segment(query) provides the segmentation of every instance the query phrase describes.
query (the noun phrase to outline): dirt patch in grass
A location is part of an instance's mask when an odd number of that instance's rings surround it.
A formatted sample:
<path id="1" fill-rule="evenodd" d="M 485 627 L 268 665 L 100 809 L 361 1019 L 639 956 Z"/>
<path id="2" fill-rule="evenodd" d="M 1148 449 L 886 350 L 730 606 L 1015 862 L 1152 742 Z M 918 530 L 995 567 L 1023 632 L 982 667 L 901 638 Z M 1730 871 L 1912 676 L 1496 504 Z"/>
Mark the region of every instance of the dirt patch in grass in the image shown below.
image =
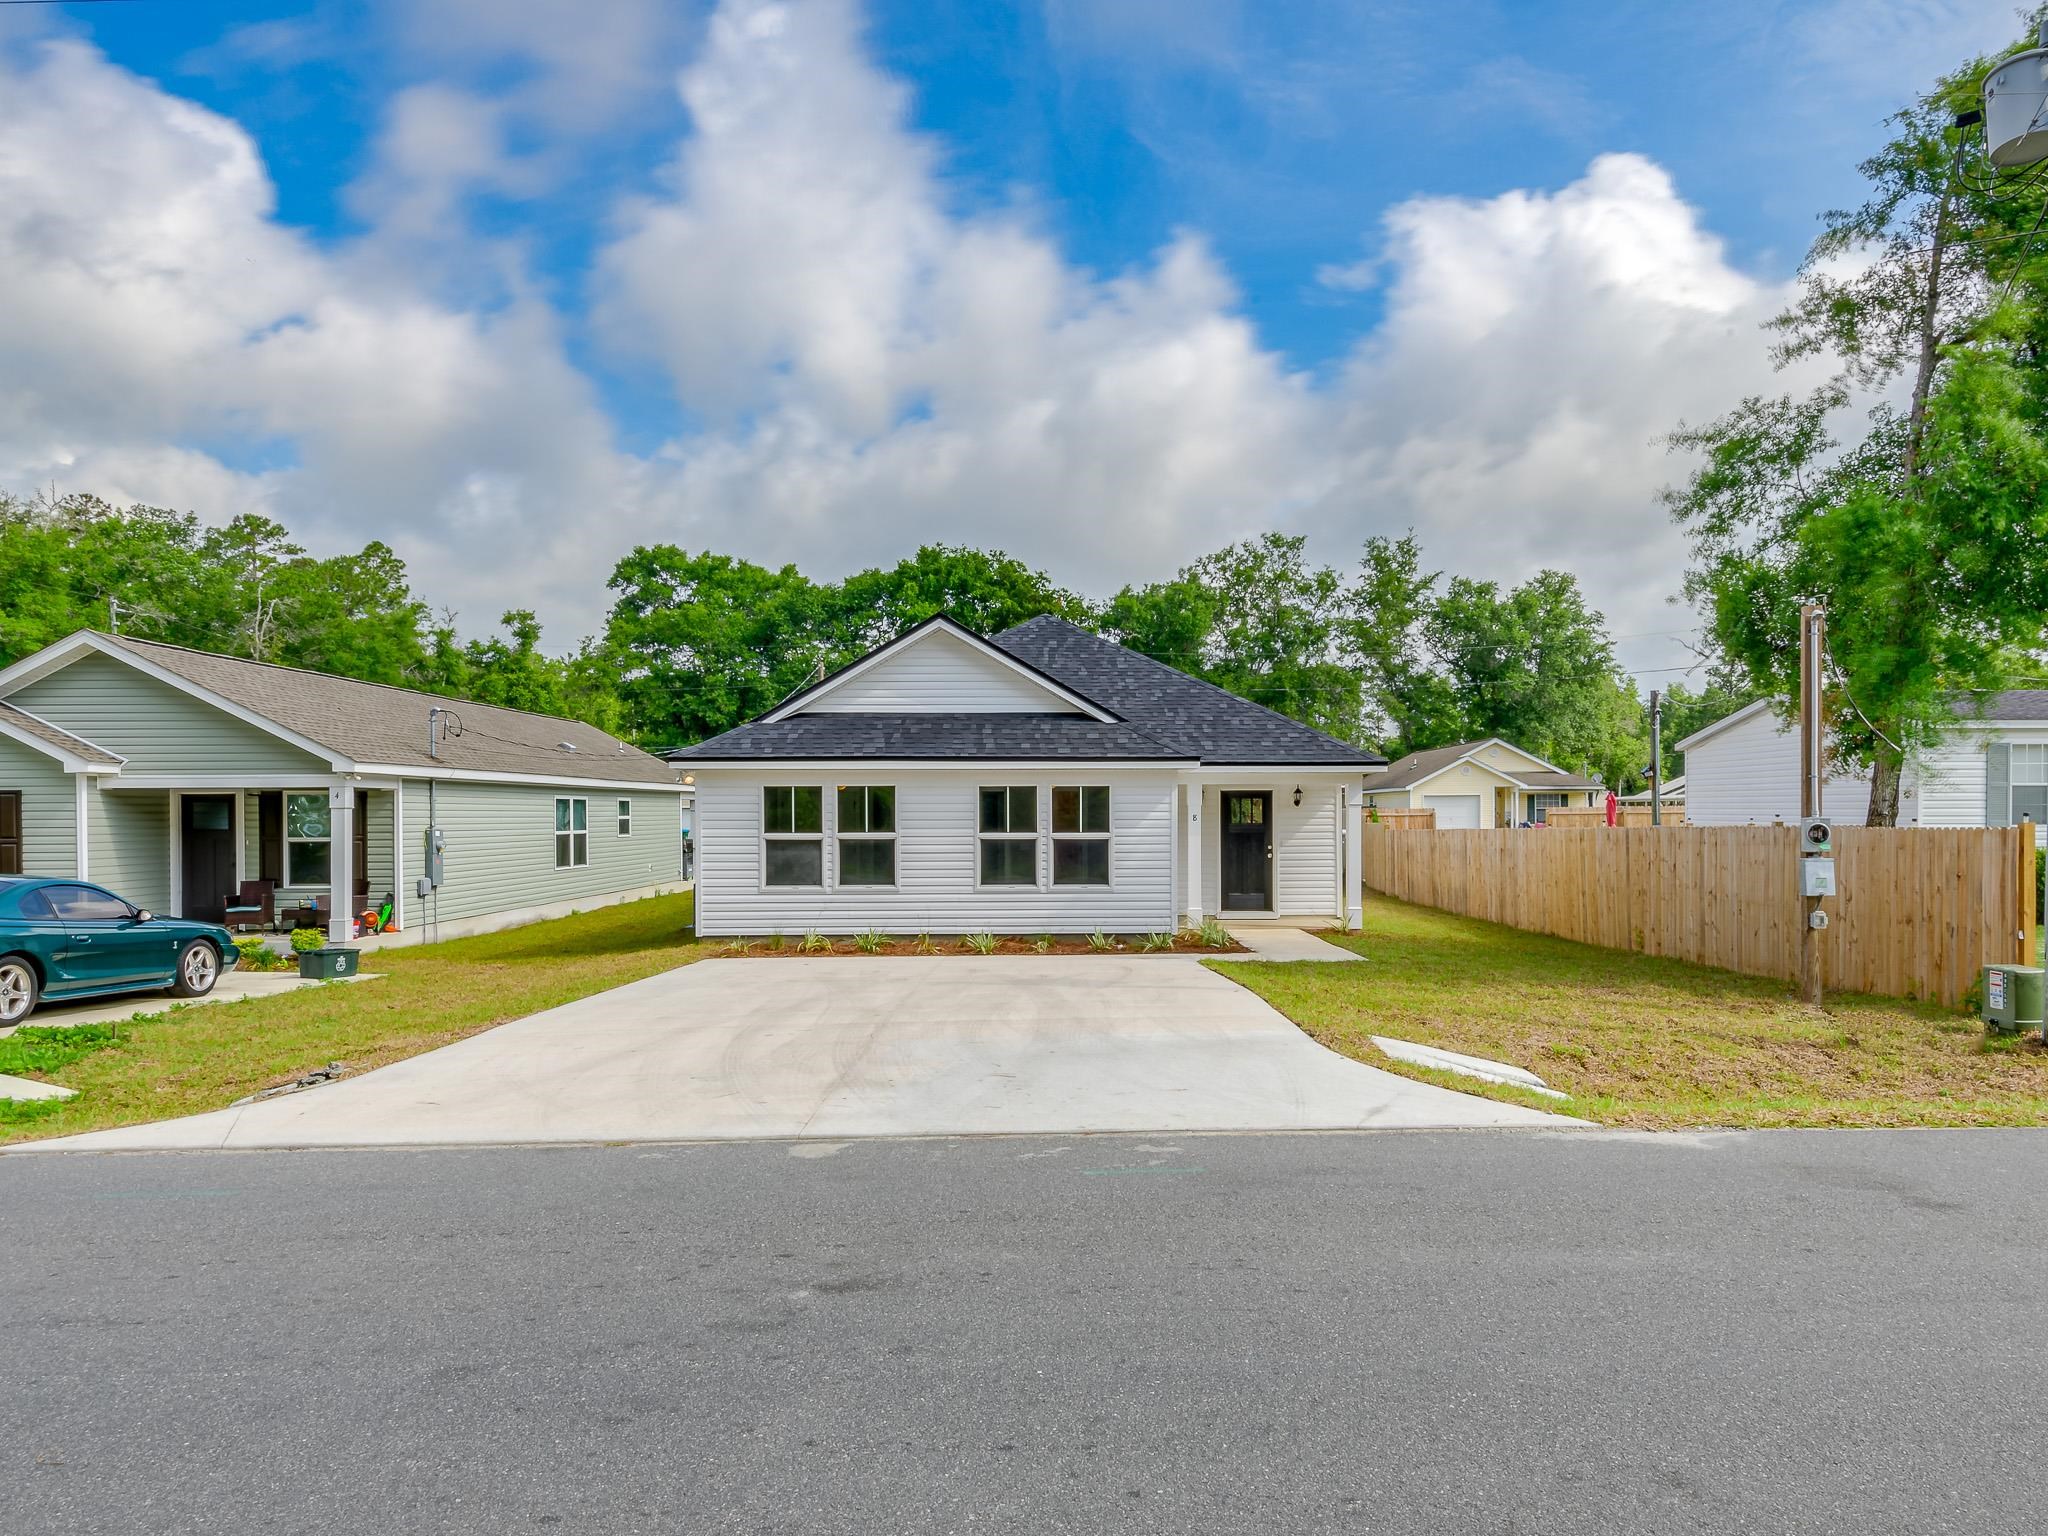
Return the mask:
<path id="1" fill-rule="evenodd" d="M 56 1106 L 0 1104 L 0 1142 L 56 1136 L 209 1111 L 338 1060 L 353 1074 L 429 1050 L 482 1030 L 702 958 L 720 949 L 691 935 L 693 896 L 686 893 L 634 902 L 492 935 L 374 952 L 375 981 L 302 988 L 262 998 L 174 1010 L 122 1023 L 87 1053 L 28 1074 L 80 1090 L 79 1096 Z"/>
<path id="2" fill-rule="evenodd" d="M 1360 934 L 1326 936 L 1366 958 L 1366 965 L 1236 963 L 1219 969 L 1268 1000 L 1321 1043 L 1375 1067 L 1440 1083 L 1446 1079 L 1385 1057 L 1368 1037 L 1386 1035 L 1527 1067 L 1572 1097 L 1558 1109 L 1607 1124 L 1651 1128 L 1818 1126 L 2004 1126 L 2048 1124 L 2048 1054 L 2035 1037 L 1989 1042 L 1975 1017 L 1925 1004 L 1860 995 L 1834 995 L 1821 1009 L 1806 1008 L 1781 984 L 1671 960 L 1601 949 L 1373 897 Z M 1523 1103 L 1531 1099 L 1459 1079 L 1460 1089 Z"/>

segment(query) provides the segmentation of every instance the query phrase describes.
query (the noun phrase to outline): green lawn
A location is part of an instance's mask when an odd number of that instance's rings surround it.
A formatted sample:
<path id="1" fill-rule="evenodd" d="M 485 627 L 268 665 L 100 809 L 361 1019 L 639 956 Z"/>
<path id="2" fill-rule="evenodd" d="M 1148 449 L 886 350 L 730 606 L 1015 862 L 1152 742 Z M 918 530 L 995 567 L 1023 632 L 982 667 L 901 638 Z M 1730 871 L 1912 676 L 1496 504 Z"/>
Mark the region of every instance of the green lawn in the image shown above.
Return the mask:
<path id="1" fill-rule="evenodd" d="M 62 1047 L 55 1030 L 31 1035 L 7 1055 L 12 1070 L 79 1089 L 79 1098 L 61 1102 L 0 1103 L 0 1142 L 61 1135 L 208 1111 L 338 1060 L 357 1072 L 417 1054 L 501 1023 L 693 961 L 717 949 L 691 937 L 693 896 L 685 894 L 640 901 L 495 934 L 422 947 L 381 950 L 364 957 L 378 979 L 308 988 L 260 999 L 179 1009 L 120 1025 L 111 1042 L 80 1056 Z"/>
<path id="2" fill-rule="evenodd" d="M 1215 968 L 1253 989 L 1325 1045 L 1376 1067 L 1486 1095 L 1574 1113 L 1607 1124 L 1650 1128 L 1813 1126 L 1998 1126 L 2048 1124 L 2048 1056 L 2035 1037 L 1989 1046 L 1975 1017 L 1922 1004 L 1862 995 L 1837 995 L 1818 1011 L 1797 1003 L 1785 985 L 1678 962 L 1592 947 L 1373 897 L 1361 933 L 1337 940 L 1367 959 L 1364 965 L 1227 964 Z M 1376 1033 L 1522 1065 L 1573 1097 L 1568 1105 L 1394 1062 L 1370 1043 Z"/>

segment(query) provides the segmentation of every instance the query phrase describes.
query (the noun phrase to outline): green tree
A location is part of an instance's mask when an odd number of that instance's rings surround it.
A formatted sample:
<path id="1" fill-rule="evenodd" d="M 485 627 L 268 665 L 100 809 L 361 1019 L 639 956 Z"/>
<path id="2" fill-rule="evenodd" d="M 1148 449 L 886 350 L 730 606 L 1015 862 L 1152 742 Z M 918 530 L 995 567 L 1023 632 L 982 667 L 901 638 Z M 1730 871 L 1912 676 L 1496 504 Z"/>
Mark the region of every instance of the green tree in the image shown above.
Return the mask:
<path id="1" fill-rule="evenodd" d="M 1861 167 L 1870 195 L 1858 208 L 1827 214 L 1793 304 L 1777 320 L 1780 358 L 1836 357 L 1842 375 L 1806 397 L 1748 398 L 1721 419 L 1674 433 L 1673 445 L 1702 456 L 1689 484 L 1666 492 L 1666 505 L 1694 542 L 1687 590 L 1708 615 L 1711 636 L 1746 686 L 1790 709 L 1797 695 L 1798 608 L 1809 599 L 1827 603 L 1831 678 L 1829 726 L 1840 763 L 1868 765 L 1873 825 L 1895 824 L 1904 763 L 1934 742 L 1970 696 L 2004 685 L 2017 658 L 2039 648 L 2047 599 L 2048 371 L 2043 369 L 2048 251 L 2031 233 L 2045 218 L 2040 180 L 1992 176 L 1954 116 L 1976 104 L 1987 62 L 1978 60 L 1940 81 L 1930 96 L 1892 118 L 1892 138 Z M 1879 395 L 1859 430 L 1849 410 L 1861 392 Z M 1884 396 L 1903 392 L 1903 411 Z"/>
<path id="2" fill-rule="evenodd" d="M 1047 613 L 1078 620 L 1087 617 L 1087 606 L 1073 594 L 1054 585 L 1048 576 L 1001 552 L 928 544 L 892 567 L 859 572 L 836 586 L 821 589 L 823 613 L 838 660 L 850 659 L 941 613 L 982 634 L 992 634 Z"/>
<path id="3" fill-rule="evenodd" d="M 1361 679 L 1343 654 L 1350 615 L 1347 592 L 1339 573 L 1306 560 L 1306 537 L 1269 533 L 1224 548 L 1193 563 L 1180 576 L 1204 587 L 1215 615 L 1199 660 L 1201 673 L 1232 692 L 1342 739 L 1356 741 L 1364 732 Z"/>
<path id="4" fill-rule="evenodd" d="M 1366 740 L 1391 758 L 1466 738 L 1470 733 L 1449 679 L 1432 662 L 1424 625 L 1438 602 L 1441 573 L 1423 571 L 1419 544 L 1412 531 L 1397 540 L 1376 536 L 1366 540 L 1358 577 L 1349 594 L 1348 653 L 1358 669 L 1368 721 Z"/>

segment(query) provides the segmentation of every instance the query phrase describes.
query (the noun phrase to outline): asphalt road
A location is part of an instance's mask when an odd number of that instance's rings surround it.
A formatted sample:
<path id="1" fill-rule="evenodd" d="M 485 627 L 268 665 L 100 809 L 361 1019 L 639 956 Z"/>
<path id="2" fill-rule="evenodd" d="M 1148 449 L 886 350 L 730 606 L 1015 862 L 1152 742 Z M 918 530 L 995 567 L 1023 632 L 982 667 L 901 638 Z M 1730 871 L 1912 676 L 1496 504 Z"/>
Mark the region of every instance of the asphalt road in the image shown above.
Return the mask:
<path id="1" fill-rule="evenodd" d="M 1704 1138 L 1470 1132 L 1316 1136 L 1057 1139 L 389 1152 L 227 1153 L 0 1159 L 0 1531 L 113 1532 L 1223 1532 L 2024 1532 L 2048 1527 L 2041 1407 L 2048 1401 L 2048 1133 L 1804 1133 Z"/>

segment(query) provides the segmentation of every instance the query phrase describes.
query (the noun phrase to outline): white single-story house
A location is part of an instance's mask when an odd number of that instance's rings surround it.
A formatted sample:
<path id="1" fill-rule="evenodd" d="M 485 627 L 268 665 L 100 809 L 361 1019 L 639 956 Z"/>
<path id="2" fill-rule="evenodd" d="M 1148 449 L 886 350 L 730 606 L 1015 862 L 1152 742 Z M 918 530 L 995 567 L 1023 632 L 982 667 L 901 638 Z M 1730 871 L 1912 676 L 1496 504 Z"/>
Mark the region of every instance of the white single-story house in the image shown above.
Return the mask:
<path id="1" fill-rule="evenodd" d="M 2048 827 L 2048 690 L 2013 690 L 1986 697 L 1981 715 L 1957 720 L 1936 748 L 1908 761 L 1901 783 L 1899 825 L 1929 827 L 2009 826 L 2025 818 Z M 1684 755 L 1687 820 L 1694 825 L 1793 823 L 1800 817 L 1798 730 L 1776 714 L 1770 701 L 1757 701 L 1678 742 L 1677 749 Z M 1870 789 L 1867 772 L 1829 776 L 1824 789 L 1823 811 L 1831 820 L 1861 826 L 1868 817 Z"/>
<path id="2" fill-rule="evenodd" d="M 677 769 L 587 724 L 98 632 L 79 632 L 0 671 L 0 874 L 85 878 L 159 914 L 238 923 L 266 911 L 277 926 L 321 926 L 333 942 L 351 938 L 353 916 L 390 898 L 399 930 L 409 938 L 451 937 L 677 888 L 682 874 L 681 782 Z M 423 892 L 433 844 L 439 845 L 439 880 Z"/>
<path id="3" fill-rule="evenodd" d="M 1663 810 L 1667 813 L 1674 812 L 1683 813 L 1686 807 L 1685 774 L 1680 774 L 1663 781 L 1657 798 Z M 1652 799 L 1651 790 L 1647 787 L 1630 794 L 1618 796 L 1618 803 L 1626 806 L 1647 807 Z"/>
<path id="4" fill-rule="evenodd" d="M 1149 933 L 1198 923 L 1208 916 L 1357 925 L 1363 913 L 1358 841 L 1365 784 L 1385 760 L 1064 621 L 1044 616 L 988 638 L 941 616 L 919 625 L 741 727 L 667 756 L 696 779 L 697 931 L 707 936 L 854 932 Z"/>
<path id="5" fill-rule="evenodd" d="M 1390 764 L 1385 775 L 1374 778 L 1366 794 L 1369 809 L 1434 809 L 1437 829 L 1482 829 L 1542 822 L 1550 808 L 1590 807 L 1605 790 L 1597 779 L 1568 772 L 1496 736 L 1410 753 Z"/>

